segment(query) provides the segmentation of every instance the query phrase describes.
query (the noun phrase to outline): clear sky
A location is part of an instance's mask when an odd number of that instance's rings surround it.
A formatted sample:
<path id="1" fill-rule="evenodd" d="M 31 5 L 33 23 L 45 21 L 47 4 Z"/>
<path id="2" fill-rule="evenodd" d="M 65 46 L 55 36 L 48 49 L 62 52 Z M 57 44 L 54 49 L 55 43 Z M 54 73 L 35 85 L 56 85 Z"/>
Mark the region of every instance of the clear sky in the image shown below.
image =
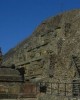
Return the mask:
<path id="1" fill-rule="evenodd" d="M 64 11 L 73 9 L 80 8 L 80 0 L 0 0 L 0 46 L 2 47 L 3 53 L 5 53 L 10 49 L 14 47 L 20 42 L 26 38 L 30 36 L 37 26 L 44 20 L 51 16 L 53 16 L 61 12 L 65 12 Z"/>

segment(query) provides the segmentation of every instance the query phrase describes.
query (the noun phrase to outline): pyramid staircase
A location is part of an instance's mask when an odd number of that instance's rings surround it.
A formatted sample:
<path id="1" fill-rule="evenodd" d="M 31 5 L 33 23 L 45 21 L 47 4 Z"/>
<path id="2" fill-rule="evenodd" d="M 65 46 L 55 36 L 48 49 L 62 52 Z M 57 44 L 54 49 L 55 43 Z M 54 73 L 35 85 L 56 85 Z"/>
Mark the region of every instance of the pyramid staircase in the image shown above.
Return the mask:
<path id="1" fill-rule="evenodd" d="M 80 78 L 80 57 L 74 56 L 72 56 L 73 60 L 77 70 L 79 76 Z"/>
<path id="2" fill-rule="evenodd" d="M 77 73 L 78 71 L 78 79 L 73 80 L 73 96 L 79 96 L 80 99 L 80 57 L 74 56 L 72 56 L 74 63 L 76 67 Z"/>

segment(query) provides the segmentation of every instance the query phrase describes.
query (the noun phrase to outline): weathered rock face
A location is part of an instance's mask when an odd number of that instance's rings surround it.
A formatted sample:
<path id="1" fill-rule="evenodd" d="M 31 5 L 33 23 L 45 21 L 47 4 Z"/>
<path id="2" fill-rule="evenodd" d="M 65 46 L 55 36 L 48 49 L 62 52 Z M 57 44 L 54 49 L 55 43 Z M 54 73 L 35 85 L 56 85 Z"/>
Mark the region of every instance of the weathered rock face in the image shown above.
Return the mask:
<path id="1" fill-rule="evenodd" d="M 35 81 L 54 82 L 72 82 L 74 78 L 79 77 L 79 73 L 80 67 L 79 68 L 80 62 L 79 63 L 80 55 L 80 10 L 75 10 L 67 12 L 64 13 L 48 19 L 46 20 L 38 26 L 38 28 L 33 32 L 32 36 L 25 40 L 7 53 L 7 54 L 4 55 L 4 60 L 3 64 L 7 65 L 14 64 L 17 66 L 21 66 L 25 67 L 26 70 L 25 79 L 32 79 L 30 80 Z M 75 58 L 77 59 L 74 59 Z"/>

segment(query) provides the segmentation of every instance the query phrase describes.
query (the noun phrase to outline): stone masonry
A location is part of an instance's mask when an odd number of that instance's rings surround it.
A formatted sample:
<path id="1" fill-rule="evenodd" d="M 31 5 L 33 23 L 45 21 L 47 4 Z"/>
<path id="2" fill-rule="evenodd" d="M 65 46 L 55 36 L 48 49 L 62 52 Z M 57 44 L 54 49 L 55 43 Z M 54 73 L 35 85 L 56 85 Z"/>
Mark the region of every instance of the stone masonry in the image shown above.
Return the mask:
<path id="1" fill-rule="evenodd" d="M 13 48 L 4 55 L 3 64 L 4 65 L 9 66 L 13 64 L 15 64 L 16 67 L 24 67 L 25 69 L 25 81 L 30 80 L 28 81 L 35 82 L 44 82 L 63 83 L 69 83 L 73 82 L 74 79 L 78 79 L 79 77 L 79 71 L 78 71 L 80 67 L 76 65 L 79 65 L 80 65 L 80 26 L 80 10 L 78 9 L 79 10 L 74 10 L 60 14 L 56 16 L 50 18 L 42 22 L 33 33 L 31 36 L 23 41 L 15 47 Z M 49 100 L 49 97 L 50 96 L 45 95 L 41 97 L 39 94 L 39 100 Z M 62 96 L 61 99 L 55 96 L 54 99 L 53 98 L 53 94 L 51 97 L 50 95 L 51 100 L 68 100 L 67 98 L 65 99 Z M 76 57 L 77 58 L 75 61 L 78 63 L 76 64 L 75 64 L 74 59 L 72 58 Z M 71 87 L 72 86 L 68 86 L 67 89 L 68 91 L 69 89 L 72 90 Z M 64 87 L 60 87 L 61 91 L 62 91 Z M 71 100 L 73 100 L 72 98 Z M 57 98 L 59 99 L 56 99 Z"/>

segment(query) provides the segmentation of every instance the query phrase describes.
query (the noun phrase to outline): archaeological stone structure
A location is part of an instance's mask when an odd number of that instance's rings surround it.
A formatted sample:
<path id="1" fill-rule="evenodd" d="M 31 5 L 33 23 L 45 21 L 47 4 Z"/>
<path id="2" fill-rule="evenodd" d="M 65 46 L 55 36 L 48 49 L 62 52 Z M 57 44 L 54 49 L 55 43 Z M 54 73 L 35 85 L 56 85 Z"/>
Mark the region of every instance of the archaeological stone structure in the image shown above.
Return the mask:
<path id="1" fill-rule="evenodd" d="M 43 89 L 42 87 L 38 90 L 37 99 L 34 100 L 73 100 L 72 98 L 76 96 L 80 96 L 80 10 L 78 9 L 79 10 L 74 10 L 67 12 L 62 13 L 56 16 L 49 18 L 41 23 L 36 29 L 31 36 L 23 41 L 15 47 L 10 50 L 4 55 L 3 60 L 3 65 L 6 66 L 10 66 L 14 64 L 15 64 L 16 68 L 19 68 L 24 67 L 25 71 L 24 78 L 26 84 L 30 82 L 30 83 L 39 84 L 36 86 L 43 86 Z M 75 85 L 76 81 L 78 83 Z M 50 92 L 50 88 L 52 88 L 51 90 Z M 39 93 L 42 92 L 41 94 Z M 56 94 L 57 92 L 57 96 Z"/>

